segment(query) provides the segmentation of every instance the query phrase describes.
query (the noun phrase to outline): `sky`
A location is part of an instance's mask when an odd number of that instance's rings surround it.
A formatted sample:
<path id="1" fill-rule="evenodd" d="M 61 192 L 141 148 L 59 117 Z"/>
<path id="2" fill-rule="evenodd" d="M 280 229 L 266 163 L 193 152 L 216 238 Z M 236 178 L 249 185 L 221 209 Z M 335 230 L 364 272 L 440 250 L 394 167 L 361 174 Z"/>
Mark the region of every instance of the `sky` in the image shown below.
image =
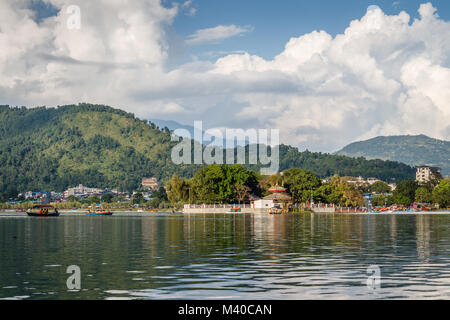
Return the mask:
<path id="1" fill-rule="evenodd" d="M 419 1 L 415 0 L 323 0 L 319 1 L 219 0 L 1 0 L 0 8 L 0 104 L 35 106 L 53 106 L 85 102 L 105 104 L 135 113 L 139 118 L 173 120 L 189 126 L 196 120 L 203 120 L 203 128 L 280 129 L 280 142 L 313 151 L 333 152 L 352 142 L 382 135 L 422 134 L 441 139 L 450 140 L 450 4 L 448 0 Z"/>

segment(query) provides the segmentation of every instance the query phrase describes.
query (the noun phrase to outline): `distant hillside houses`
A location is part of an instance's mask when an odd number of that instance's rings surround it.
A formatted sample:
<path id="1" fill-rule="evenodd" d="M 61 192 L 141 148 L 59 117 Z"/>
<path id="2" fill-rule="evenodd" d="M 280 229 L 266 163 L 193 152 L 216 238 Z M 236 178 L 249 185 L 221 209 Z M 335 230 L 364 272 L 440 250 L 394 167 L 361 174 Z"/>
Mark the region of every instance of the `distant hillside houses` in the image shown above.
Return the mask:
<path id="1" fill-rule="evenodd" d="M 371 185 L 378 181 L 380 181 L 379 179 L 371 177 L 371 178 L 364 179 L 364 178 L 360 176 L 358 177 L 352 177 L 348 176 L 346 177 L 342 177 L 343 179 L 349 183 L 356 184 L 367 184 Z M 325 183 L 330 181 L 330 179 L 322 179 L 322 182 Z"/>
<path id="2" fill-rule="evenodd" d="M 52 192 L 38 191 L 32 192 L 34 191 L 28 191 L 23 194 L 19 194 L 19 196 L 21 195 L 23 196 L 25 200 L 41 203 L 45 204 L 48 203 L 55 201 L 60 201 L 63 197 L 62 193 L 58 193 L 53 191 Z"/>
<path id="3" fill-rule="evenodd" d="M 86 187 L 81 184 L 76 187 L 70 188 L 63 193 L 64 197 L 64 198 L 68 198 L 70 196 L 74 196 L 82 198 L 84 197 L 95 196 L 100 196 L 104 194 L 104 189 Z"/>
<path id="4" fill-rule="evenodd" d="M 127 193 L 122 193 L 116 190 L 94 188 L 86 187 L 81 184 L 76 187 L 70 188 L 63 193 L 63 198 L 66 199 L 71 196 L 73 196 L 84 199 L 86 198 L 93 197 L 100 197 L 105 194 L 111 194 L 118 195 L 122 194 L 124 195 Z"/>
<path id="5" fill-rule="evenodd" d="M 426 183 L 432 180 L 438 179 L 442 178 L 441 170 L 442 169 L 438 167 L 424 166 L 419 166 L 421 167 L 417 167 L 416 176 L 416 181 L 419 183 Z"/>

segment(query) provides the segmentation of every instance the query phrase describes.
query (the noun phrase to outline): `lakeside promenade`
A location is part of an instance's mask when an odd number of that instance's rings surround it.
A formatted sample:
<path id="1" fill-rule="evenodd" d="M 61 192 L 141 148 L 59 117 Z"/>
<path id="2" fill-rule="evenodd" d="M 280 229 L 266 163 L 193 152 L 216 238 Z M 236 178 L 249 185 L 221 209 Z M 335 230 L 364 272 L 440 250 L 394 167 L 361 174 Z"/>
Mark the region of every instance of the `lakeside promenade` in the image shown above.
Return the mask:
<path id="1" fill-rule="evenodd" d="M 397 215 L 412 214 L 450 214 L 450 211 L 411 211 L 377 212 L 365 209 L 359 208 L 339 207 L 339 206 L 323 204 L 319 204 L 308 207 L 313 213 L 348 214 L 367 214 L 372 215 L 376 214 L 383 215 L 389 215 L 393 214 Z M 193 214 L 216 213 L 231 213 L 231 209 L 236 208 L 241 208 L 241 213 L 250 213 L 254 214 L 259 213 L 266 213 L 268 214 L 271 208 L 256 208 L 251 204 L 244 204 L 240 205 L 236 204 L 215 204 L 211 205 L 203 204 L 202 205 L 186 204 L 183 209 L 183 214 Z"/>

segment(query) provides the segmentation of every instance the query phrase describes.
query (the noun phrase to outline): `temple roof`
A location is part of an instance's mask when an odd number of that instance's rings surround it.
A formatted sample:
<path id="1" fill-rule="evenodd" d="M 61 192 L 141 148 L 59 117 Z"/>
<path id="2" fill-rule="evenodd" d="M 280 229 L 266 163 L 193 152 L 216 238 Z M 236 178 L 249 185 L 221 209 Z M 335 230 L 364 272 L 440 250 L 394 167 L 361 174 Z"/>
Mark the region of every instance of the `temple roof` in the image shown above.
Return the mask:
<path id="1" fill-rule="evenodd" d="M 291 199 L 291 198 L 288 194 L 284 193 L 273 193 L 263 198 L 263 200 L 271 200 L 286 201 L 290 201 Z"/>
<path id="2" fill-rule="evenodd" d="M 286 190 L 286 189 L 277 185 L 278 186 L 274 186 L 268 189 L 269 192 L 285 192 Z"/>

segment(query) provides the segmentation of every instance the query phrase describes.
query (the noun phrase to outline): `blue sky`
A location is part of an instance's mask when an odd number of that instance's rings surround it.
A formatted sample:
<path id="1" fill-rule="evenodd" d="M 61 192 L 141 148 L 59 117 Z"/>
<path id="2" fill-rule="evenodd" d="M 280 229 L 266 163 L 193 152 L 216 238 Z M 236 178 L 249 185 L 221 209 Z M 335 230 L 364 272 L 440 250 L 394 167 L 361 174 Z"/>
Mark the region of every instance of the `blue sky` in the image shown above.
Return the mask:
<path id="1" fill-rule="evenodd" d="M 183 57 L 178 63 L 183 63 L 193 58 L 204 60 L 214 60 L 227 53 L 244 51 L 267 59 L 271 59 L 281 52 L 289 39 L 317 30 L 323 30 L 333 36 L 343 32 L 348 26 L 350 21 L 361 18 L 371 5 L 377 5 L 387 14 L 397 14 L 402 11 L 406 11 L 412 18 L 417 18 L 419 5 L 430 1 L 438 10 L 439 16 L 444 20 L 450 20 L 450 1 L 446 0 L 319 0 L 312 1 L 296 0 L 190 0 L 189 6 L 183 7 L 187 0 L 162 0 L 163 4 L 167 7 L 177 5 L 181 8 L 172 26 L 178 38 L 186 38 L 193 34 L 200 29 L 210 28 L 220 25 L 232 25 L 248 27 L 251 31 L 213 43 L 207 43 L 184 48 Z M 44 3 L 40 0 L 32 0 L 32 8 L 36 10 L 38 20 L 58 13 L 51 5 Z M 189 13 L 193 8 L 195 13 Z"/>
<path id="2" fill-rule="evenodd" d="M 207 59 L 209 51 L 224 52 L 244 50 L 250 53 L 269 59 L 280 53 L 289 39 L 317 30 L 324 30 L 333 36 L 344 31 L 352 20 L 361 18 L 366 12 L 369 5 L 377 5 L 387 14 L 397 14 L 401 11 L 406 11 L 413 19 L 418 17 L 417 11 L 421 3 L 428 2 L 424 0 L 323 0 L 307 1 L 295 0 L 192 0 L 192 5 L 196 10 L 196 14 L 191 16 L 182 12 L 175 18 L 174 27 L 178 35 L 186 37 L 197 30 L 222 25 L 252 26 L 254 30 L 243 35 L 229 38 L 219 43 L 194 46 L 189 49 L 189 53 L 203 59 Z M 445 20 L 450 20 L 450 0 L 431 0 L 432 5 L 437 8 L 439 16 Z M 178 1 L 166 1 L 169 5 Z"/>

